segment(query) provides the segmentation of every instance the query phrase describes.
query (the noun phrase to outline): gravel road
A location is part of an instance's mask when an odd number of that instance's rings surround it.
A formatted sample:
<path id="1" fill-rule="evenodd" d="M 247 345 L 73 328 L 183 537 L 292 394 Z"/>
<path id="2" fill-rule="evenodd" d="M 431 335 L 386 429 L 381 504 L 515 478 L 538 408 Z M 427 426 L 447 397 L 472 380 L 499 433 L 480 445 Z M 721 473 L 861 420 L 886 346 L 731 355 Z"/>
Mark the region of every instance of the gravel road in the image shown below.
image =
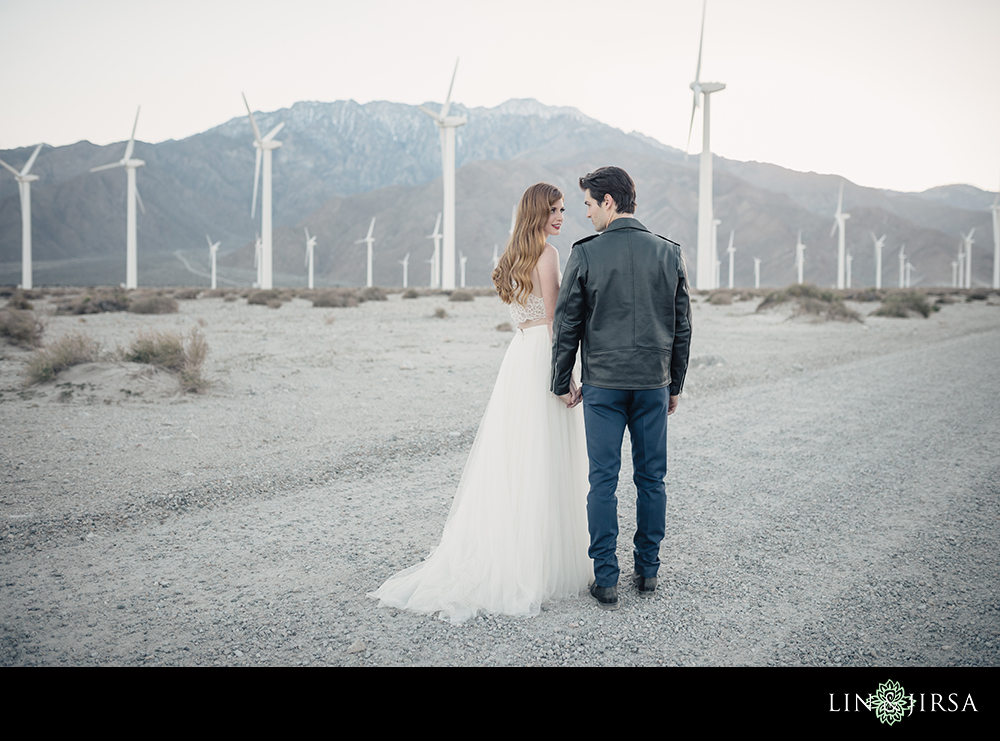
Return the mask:
<path id="1" fill-rule="evenodd" d="M 695 352 L 687 390 L 669 430 L 668 521 L 657 596 L 640 601 L 623 582 L 621 610 L 605 614 L 588 595 L 549 605 L 534 619 L 485 615 L 460 626 L 380 607 L 364 594 L 435 546 L 510 333 L 496 330 L 506 311 L 494 297 L 460 305 L 433 297 L 404 302 L 397 295 L 351 309 L 314 309 L 299 299 L 276 310 L 213 299 L 182 302 L 180 314 L 145 318 L 124 314 L 50 318 L 46 339 L 81 328 L 113 347 L 143 328 L 186 330 L 200 322 L 212 350 L 206 372 L 214 385 L 204 396 L 178 395 L 169 377 L 110 363 L 84 367 L 50 385 L 25 391 L 19 384 L 25 353 L 6 347 L 0 363 L 0 463 L 0 665 L 241 665 L 567 665 L 996 666 L 1000 661 L 1000 607 L 997 596 L 1000 472 L 1000 307 L 979 302 L 948 305 L 929 319 L 866 319 L 865 324 L 806 324 L 779 311 L 756 315 L 751 304 L 695 305 Z M 620 561 L 628 568 L 635 495 L 626 454 L 620 490 Z M 448 319 L 433 318 L 436 306 L 446 307 Z"/>

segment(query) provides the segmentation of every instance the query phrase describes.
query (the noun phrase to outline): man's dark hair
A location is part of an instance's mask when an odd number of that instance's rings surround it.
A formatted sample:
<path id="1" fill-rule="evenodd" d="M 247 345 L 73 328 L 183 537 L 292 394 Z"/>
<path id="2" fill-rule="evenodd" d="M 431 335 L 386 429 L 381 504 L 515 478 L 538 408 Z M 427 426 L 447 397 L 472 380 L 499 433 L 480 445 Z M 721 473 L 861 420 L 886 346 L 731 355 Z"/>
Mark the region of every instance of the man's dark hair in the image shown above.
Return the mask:
<path id="1" fill-rule="evenodd" d="M 599 202 L 603 202 L 605 195 L 610 194 L 615 203 L 618 213 L 627 214 L 632 214 L 635 210 L 636 191 L 634 182 L 625 170 L 612 166 L 600 168 L 580 178 L 579 183 L 581 190 L 585 191 L 589 190 L 591 196 Z"/>

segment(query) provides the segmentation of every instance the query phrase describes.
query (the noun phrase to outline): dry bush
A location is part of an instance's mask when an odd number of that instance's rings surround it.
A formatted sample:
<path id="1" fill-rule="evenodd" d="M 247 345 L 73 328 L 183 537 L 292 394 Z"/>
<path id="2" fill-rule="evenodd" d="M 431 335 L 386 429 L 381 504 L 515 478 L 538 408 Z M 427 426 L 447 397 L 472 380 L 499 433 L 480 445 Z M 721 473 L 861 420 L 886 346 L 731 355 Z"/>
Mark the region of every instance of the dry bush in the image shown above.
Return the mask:
<path id="1" fill-rule="evenodd" d="M 35 292 L 18 289 L 12 293 L 6 305 L 7 309 L 28 310 L 32 310 L 34 307 L 30 300 L 31 299 L 37 300 L 39 297 Z"/>
<path id="2" fill-rule="evenodd" d="M 384 290 L 376 286 L 370 286 L 362 289 L 358 292 L 357 297 L 360 302 L 369 301 L 384 301 L 389 300 Z"/>
<path id="3" fill-rule="evenodd" d="M 859 314 L 845 306 L 839 295 L 830 290 L 820 289 L 810 284 L 794 284 L 783 289 L 769 292 L 757 308 L 758 312 L 788 302 L 796 302 L 792 317 L 811 315 L 827 320 L 850 321 L 863 321 Z"/>
<path id="4" fill-rule="evenodd" d="M 144 295 L 130 301 L 128 308 L 128 312 L 145 315 L 177 313 L 179 309 L 179 305 L 176 299 L 170 296 L 153 294 L 155 295 Z"/>
<path id="5" fill-rule="evenodd" d="M 458 289 L 451 292 L 449 299 L 452 302 L 466 302 L 475 300 L 472 292 L 464 289 Z"/>
<path id="6" fill-rule="evenodd" d="M 269 308 L 273 309 L 277 309 L 281 308 L 282 304 L 282 300 L 277 298 L 267 300 L 265 305 Z"/>
<path id="7" fill-rule="evenodd" d="M 442 307 L 437 307 L 434 312 L 434 317 L 436 318 L 443 319 L 447 317 L 447 311 Z"/>
<path id="8" fill-rule="evenodd" d="M 45 327 L 43 321 L 31 311 L 12 308 L 7 308 L 0 310 L 0 336 L 4 337 L 13 344 L 28 348 L 35 348 L 40 346 L 42 333 Z"/>
<path id="9" fill-rule="evenodd" d="M 314 307 L 323 308 L 335 308 L 352 307 L 358 305 L 358 300 L 352 289 L 344 289 L 332 288 L 316 292 L 311 299 Z"/>
<path id="10" fill-rule="evenodd" d="M 201 369 L 209 348 L 204 337 L 197 328 L 192 328 L 186 340 L 174 332 L 141 332 L 128 348 L 121 352 L 122 359 L 127 361 L 152 365 L 177 374 L 183 391 L 202 392 L 210 385 L 201 375 Z"/>
<path id="11" fill-rule="evenodd" d="M 88 289 L 57 308 L 57 313 L 77 315 L 82 315 L 109 312 L 126 311 L 129 307 L 129 298 L 124 288 L 117 287 L 113 288 L 100 287 Z"/>
<path id="12" fill-rule="evenodd" d="M 508 322 L 502 322 L 496 326 L 496 330 L 502 332 L 508 332 L 513 331 L 512 323 Z"/>
<path id="13" fill-rule="evenodd" d="M 402 294 L 402 299 L 415 299 L 419 297 L 419 293 L 413 288 L 407 288 Z"/>
<path id="14" fill-rule="evenodd" d="M 235 302 L 239 298 L 239 294 L 226 294 L 224 297 L 224 302 Z"/>
<path id="15" fill-rule="evenodd" d="M 99 342 L 82 333 L 71 333 L 62 337 L 48 346 L 33 353 L 26 366 L 27 385 L 42 383 L 53 380 L 59 372 L 75 365 L 97 361 L 101 350 Z"/>
<path id="16" fill-rule="evenodd" d="M 926 318 L 934 311 L 940 310 L 939 306 L 931 306 L 924 295 L 916 291 L 902 291 L 888 294 L 880 307 L 872 313 L 877 316 L 896 318 L 905 318 L 920 315 Z"/>
<path id="17" fill-rule="evenodd" d="M 708 303 L 712 305 L 731 305 L 733 302 L 733 297 L 731 292 L 727 290 L 717 290 L 709 294 Z"/>
<path id="18" fill-rule="evenodd" d="M 862 289 L 848 289 L 845 291 L 844 300 L 859 302 L 870 302 L 883 301 L 887 293 L 887 289 L 864 288 Z"/>
<path id="19" fill-rule="evenodd" d="M 178 289 L 173 292 L 173 298 L 180 300 L 190 300 L 197 299 L 201 293 L 201 289 L 193 288 L 188 288 L 184 289 Z"/>
<path id="20" fill-rule="evenodd" d="M 256 290 L 250 293 L 247 297 L 247 301 L 248 305 L 268 305 L 268 302 L 275 300 L 281 301 L 278 291 L 273 289 L 267 289 L 263 290 Z"/>
<path id="21" fill-rule="evenodd" d="M 975 301 L 977 300 L 986 301 L 989 297 L 990 293 L 989 289 L 981 288 L 971 290 L 966 299 L 967 302 Z"/>

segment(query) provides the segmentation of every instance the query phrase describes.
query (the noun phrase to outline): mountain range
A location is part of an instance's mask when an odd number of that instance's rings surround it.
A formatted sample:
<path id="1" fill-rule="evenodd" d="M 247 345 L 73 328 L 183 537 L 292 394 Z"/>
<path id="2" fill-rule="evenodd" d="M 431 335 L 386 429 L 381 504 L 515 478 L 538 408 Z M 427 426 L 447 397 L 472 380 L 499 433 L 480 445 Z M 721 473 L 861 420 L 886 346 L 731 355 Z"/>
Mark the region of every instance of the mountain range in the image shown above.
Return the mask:
<path id="1" fill-rule="evenodd" d="M 305 285 L 305 228 L 318 237 L 315 274 L 319 285 L 362 285 L 365 279 L 365 247 L 357 244 L 375 216 L 375 284 L 402 285 L 401 260 L 410 253 L 409 284 L 428 285 L 433 228 L 442 198 L 440 147 L 435 124 L 415 106 L 386 102 L 300 102 L 287 109 L 255 114 L 262 132 L 284 121 L 274 159 L 274 285 Z M 838 190 L 842 181 L 854 286 L 874 285 L 874 250 L 871 232 L 888 235 L 883 255 L 883 286 L 898 285 L 897 253 L 902 243 L 914 269 L 914 285 L 950 285 L 961 232 L 974 228 L 973 285 L 987 285 L 992 279 L 992 222 L 988 208 L 996 196 L 968 185 L 947 185 L 919 193 L 902 193 L 858 186 L 835 175 L 796 172 L 775 165 L 715 158 L 714 197 L 722 285 L 728 284 L 727 247 L 731 228 L 734 232 L 736 286 L 753 286 L 753 257 L 761 258 L 761 285 L 785 285 L 795 280 L 794 249 L 799 229 L 806 247 L 805 280 L 826 287 L 836 280 L 836 235 L 830 236 Z M 563 188 L 568 206 L 562 235 L 554 240 L 565 261 L 573 241 L 592 233 L 577 185 L 578 177 L 606 163 L 627 169 L 637 183 L 637 218 L 653 231 L 682 244 L 691 271 L 695 265 L 698 159 L 636 132 L 627 134 L 570 108 L 548 106 L 533 100 L 512 100 L 494 108 L 467 108 L 453 103 L 452 111 L 469 119 L 457 132 L 457 249 L 467 256 L 467 284 L 489 285 L 494 245 L 503 251 L 513 207 L 528 184 L 544 180 Z M 253 278 L 253 241 L 260 222 L 250 218 L 255 156 L 249 119 L 244 116 L 183 140 L 136 144 L 134 156 L 145 161 L 136 178 L 147 211 L 138 218 L 139 284 L 207 285 L 208 236 L 223 243 L 219 259 L 221 279 L 248 286 Z M 102 147 L 83 141 L 69 146 L 43 147 L 32 171 L 41 177 L 32 187 L 33 237 L 36 283 L 118 283 L 124 280 L 125 174 L 120 168 L 91 174 L 89 168 L 121 159 L 125 142 Z M 0 283 L 17 283 L 20 274 L 21 220 L 16 180 L 0 172 Z M 32 148 L 0 151 L 0 158 L 19 169 Z"/>

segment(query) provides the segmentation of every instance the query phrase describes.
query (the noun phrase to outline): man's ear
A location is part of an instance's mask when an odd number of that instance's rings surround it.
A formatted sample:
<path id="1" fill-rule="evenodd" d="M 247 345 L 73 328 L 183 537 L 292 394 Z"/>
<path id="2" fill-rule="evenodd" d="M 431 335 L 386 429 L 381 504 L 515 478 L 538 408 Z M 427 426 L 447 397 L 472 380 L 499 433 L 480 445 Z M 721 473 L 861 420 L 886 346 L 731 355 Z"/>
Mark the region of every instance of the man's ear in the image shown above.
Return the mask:
<path id="1" fill-rule="evenodd" d="M 606 193 L 602 205 L 609 210 L 615 210 L 616 206 L 615 202 L 612 196 L 608 193 Z"/>

